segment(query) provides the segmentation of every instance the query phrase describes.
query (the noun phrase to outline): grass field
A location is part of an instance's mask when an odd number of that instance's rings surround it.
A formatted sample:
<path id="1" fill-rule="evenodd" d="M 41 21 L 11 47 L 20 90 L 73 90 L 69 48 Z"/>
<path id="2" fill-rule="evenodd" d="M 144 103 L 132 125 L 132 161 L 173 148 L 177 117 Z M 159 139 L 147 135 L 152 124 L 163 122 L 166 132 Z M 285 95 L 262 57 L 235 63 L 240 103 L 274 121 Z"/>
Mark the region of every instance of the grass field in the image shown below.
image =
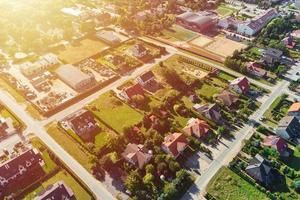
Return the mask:
<path id="1" fill-rule="evenodd" d="M 50 157 L 49 153 L 45 147 L 41 140 L 35 137 L 30 139 L 31 144 L 41 152 L 43 160 L 44 160 L 45 166 L 44 164 L 43 168 L 46 174 L 54 170 L 57 166 L 57 165 Z"/>
<path id="2" fill-rule="evenodd" d="M 101 42 L 102 41 L 88 39 L 84 39 L 76 43 L 67 45 L 64 49 L 59 52 L 58 55 L 60 59 L 67 63 L 72 63 L 70 64 L 76 63 L 84 59 L 92 56 L 102 51 L 108 47 L 105 43 Z"/>
<path id="3" fill-rule="evenodd" d="M 213 178 L 210 182 L 208 186 L 207 191 L 217 199 L 220 200 L 265 200 L 269 199 L 267 196 L 252 185 L 233 172 L 227 168 L 224 167 L 220 169 L 220 170 Z"/>
<path id="4" fill-rule="evenodd" d="M 226 7 L 225 5 L 221 5 L 217 8 L 217 12 L 220 16 L 225 17 L 230 15 L 235 12 L 236 12 L 236 10 L 232 8 Z"/>
<path id="5" fill-rule="evenodd" d="M 194 32 L 184 28 L 178 25 L 173 25 L 171 28 L 163 30 L 162 33 L 163 34 L 162 38 L 165 39 L 169 40 L 171 42 L 183 41 L 187 41 L 191 39 L 197 35 L 198 34 Z"/>
<path id="6" fill-rule="evenodd" d="M 204 83 L 201 88 L 197 89 L 196 92 L 198 94 L 206 97 L 209 98 L 213 97 L 213 95 L 218 94 L 220 92 L 221 92 L 222 89 L 218 87 L 213 86 L 206 83 Z"/>
<path id="7" fill-rule="evenodd" d="M 269 125 L 274 128 L 277 124 L 279 120 L 275 120 L 272 112 L 274 112 L 274 109 L 281 103 L 283 104 L 280 109 L 280 113 L 277 113 L 281 115 L 281 116 L 285 116 L 288 110 L 289 107 L 290 106 L 285 103 L 282 101 L 287 101 L 282 97 L 284 96 L 280 96 L 276 98 L 268 109 L 264 114 L 263 116 L 266 118 L 266 124 Z"/>
<path id="8" fill-rule="evenodd" d="M 91 164 L 92 155 L 90 154 L 82 147 L 75 141 L 73 140 L 68 136 L 63 131 L 58 128 L 57 123 L 52 123 L 48 125 L 47 124 L 46 128 L 49 135 L 62 147 L 75 159 L 85 168 L 89 171 L 91 169 L 92 163 Z"/>
<path id="9" fill-rule="evenodd" d="M 96 116 L 97 116 L 107 124 L 113 129 L 119 133 L 123 133 L 123 128 L 126 127 L 134 125 L 142 121 L 143 117 L 143 115 L 121 101 L 112 94 L 108 92 L 102 95 L 88 106 L 88 108 L 96 107 L 98 111 L 93 111 Z"/>
<path id="10" fill-rule="evenodd" d="M 7 118 L 11 118 L 13 123 L 13 126 L 16 127 L 21 126 L 19 127 L 24 127 L 24 125 L 20 120 L 15 117 L 17 116 L 14 116 L 14 114 L 10 112 L 7 108 L 4 107 L 1 111 L 0 109 L 0 117 L 2 117 L 6 119 Z"/>
<path id="11" fill-rule="evenodd" d="M 35 199 L 33 198 L 39 194 L 39 193 L 50 185 L 55 183 L 59 181 L 63 181 L 67 186 L 71 188 L 75 195 L 76 199 L 83 200 L 89 200 L 92 198 L 86 190 L 80 186 L 80 184 L 69 174 L 65 171 L 60 171 L 52 177 L 39 185 L 36 189 L 24 197 L 24 200 L 30 200 Z"/>

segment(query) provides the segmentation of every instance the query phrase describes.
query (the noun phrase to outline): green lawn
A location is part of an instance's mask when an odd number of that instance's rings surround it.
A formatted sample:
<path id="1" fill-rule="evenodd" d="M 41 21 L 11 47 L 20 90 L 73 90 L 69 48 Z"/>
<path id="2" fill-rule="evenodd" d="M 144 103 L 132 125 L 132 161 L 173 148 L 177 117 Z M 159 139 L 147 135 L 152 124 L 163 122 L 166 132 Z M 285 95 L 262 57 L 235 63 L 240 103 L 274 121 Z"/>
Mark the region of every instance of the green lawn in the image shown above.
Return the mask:
<path id="1" fill-rule="evenodd" d="M 268 109 L 263 115 L 266 119 L 265 123 L 271 126 L 271 127 L 275 127 L 279 120 L 274 119 L 273 113 L 272 113 L 277 106 L 279 106 L 279 105 L 282 101 L 286 101 L 287 100 L 283 100 L 283 96 L 280 96 L 276 98 Z M 281 116 L 285 116 L 288 110 L 289 106 L 285 104 L 283 104 L 280 109 L 280 114 Z"/>
<path id="2" fill-rule="evenodd" d="M 232 8 L 227 7 L 224 5 L 220 5 L 217 9 L 217 13 L 221 16 L 223 17 L 228 16 L 237 11 L 238 10 L 236 10 Z"/>
<path id="3" fill-rule="evenodd" d="M 39 194 L 39 193 L 50 185 L 55 183 L 59 181 L 62 181 L 71 188 L 75 195 L 76 199 L 81 200 L 89 200 L 92 198 L 87 191 L 83 188 L 81 186 L 72 176 L 65 171 L 60 171 L 52 177 L 39 185 L 36 189 L 28 194 L 24 197 L 24 200 L 30 200 L 32 199 Z"/>
<path id="4" fill-rule="evenodd" d="M 17 118 L 13 113 L 6 108 L 3 108 L 0 112 L 0 116 L 2 116 L 4 118 L 11 118 L 13 122 L 13 126 L 16 127 L 21 126 L 19 127 L 24 127 L 24 124 L 18 119 Z"/>
<path id="5" fill-rule="evenodd" d="M 183 41 L 187 41 L 191 39 L 197 35 L 198 34 L 194 32 L 177 25 L 173 25 L 171 28 L 163 30 L 162 33 L 164 35 L 163 38 L 172 41 L 170 42 Z"/>
<path id="6" fill-rule="evenodd" d="M 91 159 L 94 157 L 82 147 L 81 147 L 79 143 L 70 138 L 66 133 L 58 128 L 57 123 L 52 123 L 48 125 L 47 124 L 46 128 L 49 135 L 62 147 L 75 159 L 85 168 L 89 171 L 92 166 Z"/>
<path id="7" fill-rule="evenodd" d="M 35 137 L 30 139 L 31 144 L 41 152 L 42 156 L 43 159 L 45 164 L 44 164 L 43 168 L 46 174 L 47 174 L 52 171 L 57 167 L 57 165 L 50 157 L 49 152 L 48 152 L 46 147 L 45 144 L 43 144 L 41 140 Z"/>
<path id="8" fill-rule="evenodd" d="M 266 195 L 260 191 L 251 184 L 243 179 L 232 171 L 225 167 L 224 167 L 220 169 L 220 170 L 213 178 L 208 185 L 207 190 L 209 194 L 213 195 L 216 199 L 221 200 L 265 200 L 269 199 Z"/>
<path id="9" fill-rule="evenodd" d="M 124 103 L 112 94 L 112 93 L 109 92 L 102 95 L 86 107 L 91 108 L 96 107 L 97 109 L 98 110 L 91 109 L 94 113 L 94 114 L 111 127 L 111 128 L 119 133 L 123 133 L 123 128 L 126 127 L 134 125 L 142 121 L 143 117 L 143 115 Z"/>
<path id="10" fill-rule="evenodd" d="M 220 76 L 218 77 L 228 81 L 235 80 L 233 79 L 237 78 L 225 72 L 221 71 L 218 76 Z"/>
<path id="11" fill-rule="evenodd" d="M 200 96 L 204 96 L 208 98 L 213 97 L 214 95 L 219 93 L 219 91 L 220 93 L 222 89 L 218 87 L 213 86 L 206 83 L 204 83 L 201 88 L 196 89 L 196 93 L 200 95 Z"/>

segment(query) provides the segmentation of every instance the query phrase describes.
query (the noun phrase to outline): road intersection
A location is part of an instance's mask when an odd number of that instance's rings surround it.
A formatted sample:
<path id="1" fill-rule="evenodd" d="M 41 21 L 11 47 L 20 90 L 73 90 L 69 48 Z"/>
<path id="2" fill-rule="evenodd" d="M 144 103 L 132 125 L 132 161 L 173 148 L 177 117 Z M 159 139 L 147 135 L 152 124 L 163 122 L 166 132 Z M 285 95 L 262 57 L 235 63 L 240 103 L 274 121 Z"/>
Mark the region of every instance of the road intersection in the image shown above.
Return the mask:
<path id="1" fill-rule="evenodd" d="M 224 67 L 220 64 L 212 63 L 199 57 L 190 55 L 176 49 L 176 48 L 148 38 L 141 38 L 144 40 L 165 47 L 169 54 L 155 60 L 155 62 L 146 64 L 128 75 L 123 76 L 118 80 L 86 98 L 78 102 L 50 117 L 41 121 L 35 120 L 25 111 L 24 107 L 16 102 L 14 98 L 4 91 L 0 89 L 0 101 L 17 115 L 25 124 L 27 128 L 25 133 L 33 133 L 43 141 L 48 146 L 50 150 L 54 152 L 65 164 L 91 191 L 96 199 L 102 199 L 109 200 L 115 198 L 110 194 L 102 183 L 98 181 L 58 144 L 56 142 L 52 137 L 48 135 L 44 127 L 46 125 L 54 121 L 58 121 L 75 111 L 80 109 L 94 100 L 100 95 L 106 92 L 114 89 L 123 84 L 129 80 L 134 78 L 151 69 L 155 65 L 175 54 L 184 55 L 201 62 L 215 67 L 228 73 L 238 77 L 243 75 L 232 70 Z M 206 186 L 209 181 L 222 166 L 227 164 L 240 150 L 244 139 L 248 138 L 252 135 L 253 125 L 245 125 L 241 130 L 236 133 L 235 139 L 227 149 L 217 158 L 213 161 L 207 171 L 196 179 L 195 183 L 184 196 L 183 199 L 198 199 L 203 193 Z M 258 85 L 260 87 L 270 90 L 271 94 L 262 103 L 260 109 L 251 116 L 252 120 L 258 121 L 276 98 L 288 90 L 289 81 L 285 80 L 279 82 L 276 86 L 272 87 L 252 79 L 249 79 L 251 83 Z"/>

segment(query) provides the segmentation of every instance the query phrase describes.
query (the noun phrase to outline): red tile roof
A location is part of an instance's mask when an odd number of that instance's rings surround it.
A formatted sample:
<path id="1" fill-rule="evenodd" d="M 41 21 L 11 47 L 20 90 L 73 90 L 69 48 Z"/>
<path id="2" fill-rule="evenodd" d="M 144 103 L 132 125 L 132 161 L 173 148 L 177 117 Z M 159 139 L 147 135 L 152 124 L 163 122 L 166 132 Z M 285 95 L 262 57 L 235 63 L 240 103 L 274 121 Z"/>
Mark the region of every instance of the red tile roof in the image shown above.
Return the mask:
<path id="1" fill-rule="evenodd" d="M 168 150 L 174 157 L 178 157 L 183 150 L 187 147 L 188 143 L 188 142 L 185 136 L 181 133 L 174 133 L 170 135 L 165 137 L 163 142 L 162 147 L 168 149 Z"/>
<path id="2" fill-rule="evenodd" d="M 144 95 L 144 91 L 142 87 L 141 88 L 140 84 L 136 84 L 126 89 L 125 92 L 129 99 L 131 99 L 133 96 L 138 95 Z"/>
<path id="3" fill-rule="evenodd" d="M 183 130 L 186 133 L 190 135 L 193 135 L 199 138 L 205 136 L 211 131 L 210 127 L 207 122 L 203 120 L 197 119 L 191 118 L 193 119 L 190 119 L 187 125 Z"/>
<path id="4" fill-rule="evenodd" d="M 288 147 L 286 142 L 281 138 L 279 136 L 269 135 L 271 136 L 267 136 L 264 140 L 262 144 L 264 145 L 262 146 L 265 146 L 270 147 L 275 149 L 280 153 L 284 153 L 286 151 L 287 147 Z"/>
<path id="5" fill-rule="evenodd" d="M 250 88 L 250 84 L 249 80 L 245 77 L 240 77 L 236 79 L 231 82 L 231 85 L 238 85 L 238 86 L 242 91 L 244 93 L 248 92 Z"/>

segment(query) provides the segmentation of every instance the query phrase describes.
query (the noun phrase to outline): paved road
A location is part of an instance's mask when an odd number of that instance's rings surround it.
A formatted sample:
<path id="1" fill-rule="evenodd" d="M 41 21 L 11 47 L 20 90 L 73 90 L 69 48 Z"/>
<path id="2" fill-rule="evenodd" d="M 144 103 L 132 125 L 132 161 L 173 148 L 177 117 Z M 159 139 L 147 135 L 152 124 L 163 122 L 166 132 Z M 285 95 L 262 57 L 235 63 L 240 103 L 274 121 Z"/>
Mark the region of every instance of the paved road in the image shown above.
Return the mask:
<path id="1" fill-rule="evenodd" d="M 46 119 L 42 121 L 41 120 L 42 125 L 45 125 L 53 121 L 58 121 L 64 118 L 75 111 L 80 109 L 84 107 L 86 105 L 90 103 L 100 96 L 100 95 L 116 88 L 120 86 L 126 82 L 131 79 L 133 79 L 145 72 L 149 70 L 155 65 L 164 60 L 170 57 L 176 53 L 176 51 L 172 50 L 170 50 L 168 55 L 162 56 L 163 57 L 157 59 L 152 63 L 148 63 L 137 69 L 131 74 L 124 76 L 123 76 L 119 79 L 111 84 L 98 91 L 84 99 L 72 105 L 65 109 Z"/>
<path id="2" fill-rule="evenodd" d="M 43 141 L 67 166 L 70 169 L 78 176 L 93 193 L 97 199 L 109 200 L 115 198 L 107 190 L 103 184 L 95 179 L 89 172 L 85 169 L 57 143 L 52 137 L 48 135 L 43 126 L 55 120 L 60 120 L 66 116 L 83 107 L 94 100 L 102 94 L 106 92 L 116 88 L 124 83 L 129 80 L 135 78 L 139 75 L 149 70 L 156 64 L 168 58 L 173 55 L 176 51 L 170 51 L 168 55 L 163 56 L 152 63 L 145 64 L 144 66 L 137 69 L 131 74 L 124 76 L 115 82 L 73 105 L 62 111 L 45 120 L 41 121 L 34 120 L 24 109 L 24 107 L 16 102 L 15 99 L 6 92 L 0 89 L 0 101 L 2 102 L 9 108 L 24 122 L 27 127 L 25 131 L 27 133 L 33 133 Z"/>
<path id="3" fill-rule="evenodd" d="M 238 153 L 242 149 L 243 141 L 250 138 L 254 132 L 252 125 L 246 125 L 235 134 L 235 139 L 229 144 L 227 149 L 222 152 L 210 165 L 208 169 L 202 175 L 197 178 L 195 182 L 182 198 L 182 200 L 198 199 L 202 197 L 203 194 L 205 194 L 205 189 L 207 185 L 211 179 L 217 172 L 221 167 L 228 164 Z M 250 120 L 258 121 L 263 115 L 265 111 L 269 108 L 272 103 L 276 98 L 284 93 L 286 93 L 288 88 L 289 82 L 284 80 L 278 84 L 272 91 L 268 98 L 264 101 L 258 111 L 257 111 L 252 115 L 250 116 Z"/>
<path id="4" fill-rule="evenodd" d="M 84 168 L 71 156 L 59 145 L 56 142 L 52 137 L 48 135 L 44 128 L 39 122 L 32 119 L 26 112 L 23 107 L 16 102 L 10 95 L 3 91 L 0 91 L 0 101 L 2 102 L 10 109 L 21 119 L 22 119 L 25 125 L 29 128 L 25 131 L 34 133 L 38 137 L 65 163 L 67 167 L 73 171 L 83 182 L 93 193 L 97 199 L 107 200 L 111 200 L 115 198 L 106 190 L 106 189 L 101 182 L 98 181 Z"/>

